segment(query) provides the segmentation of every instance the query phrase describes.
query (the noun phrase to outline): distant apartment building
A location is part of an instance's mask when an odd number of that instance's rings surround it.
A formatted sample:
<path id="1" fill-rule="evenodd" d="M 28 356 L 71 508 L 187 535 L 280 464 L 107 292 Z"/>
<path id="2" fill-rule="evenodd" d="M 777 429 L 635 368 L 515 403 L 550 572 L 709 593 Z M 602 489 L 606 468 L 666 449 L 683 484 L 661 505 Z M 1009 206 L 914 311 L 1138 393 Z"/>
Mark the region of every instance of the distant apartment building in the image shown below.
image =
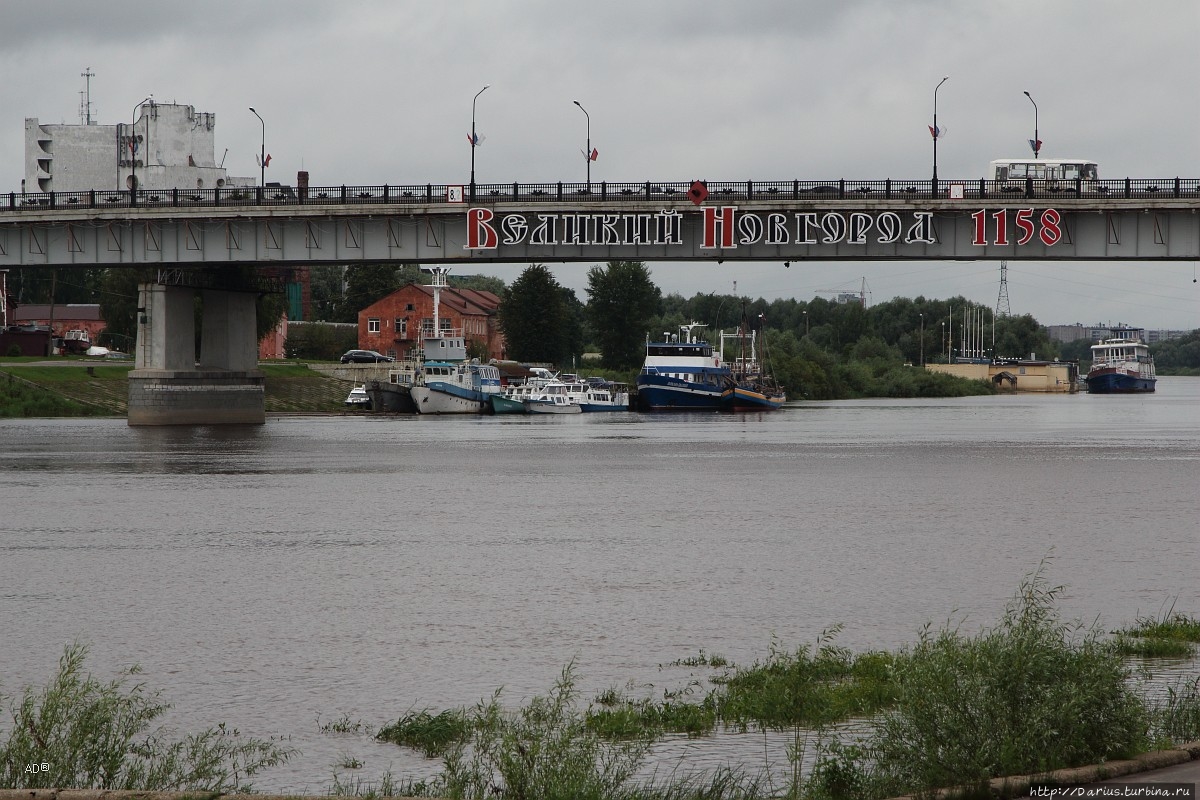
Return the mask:
<path id="1" fill-rule="evenodd" d="M 1115 328 L 1128 326 L 1113 326 L 1101 325 L 1087 326 L 1077 323 L 1073 325 L 1054 325 L 1046 326 L 1049 338 L 1054 342 L 1067 343 L 1083 339 L 1095 342 L 1112 337 Z M 1143 336 L 1148 345 L 1179 338 L 1191 332 L 1183 330 L 1157 329 L 1143 329 Z"/>
<path id="2" fill-rule="evenodd" d="M 193 106 L 149 101 L 139 106 L 141 112 L 135 122 L 111 125 L 89 124 L 43 124 L 36 118 L 25 118 L 25 164 L 23 190 L 30 192 L 61 192 L 128 189 L 136 185 L 143 189 L 199 188 L 204 189 L 257 185 L 255 177 L 231 177 L 215 158 L 215 114 L 196 111 Z"/>

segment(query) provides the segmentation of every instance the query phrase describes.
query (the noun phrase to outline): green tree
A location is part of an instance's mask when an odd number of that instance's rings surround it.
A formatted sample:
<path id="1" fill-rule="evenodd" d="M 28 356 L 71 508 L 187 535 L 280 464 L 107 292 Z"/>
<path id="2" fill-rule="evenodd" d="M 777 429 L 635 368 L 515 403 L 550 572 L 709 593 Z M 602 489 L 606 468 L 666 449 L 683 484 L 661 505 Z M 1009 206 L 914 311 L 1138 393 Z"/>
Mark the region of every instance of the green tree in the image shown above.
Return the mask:
<path id="1" fill-rule="evenodd" d="M 338 322 L 357 322 L 360 311 L 412 281 L 402 282 L 399 267 L 395 264 L 366 264 L 349 266 L 346 270 L 346 285 L 343 305 L 338 309 Z"/>
<path id="2" fill-rule="evenodd" d="M 564 363 L 571 355 L 571 336 L 570 317 L 564 297 L 564 289 L 544 265 L 534 264 L 527 267 L 506 292 L 499 309 L 499 323 L 506 340 L 508 354 L 517 361 Z"/>
<path id="3" fill-rule="evenodd" d="M 628 368 L 640 363 L 649 322 L 659 311 L 662 299 L 661 291 L 653 282 L 644 261 L 610 261 L 605 267 L 595 266 L 588 271 L 588 315 L 602 353 L 602 363 L 606 368 L 617 369 Z"/>
<path id="4" fill-rule="evenodd" d="M 1151 351 L 1155 359 L 1155 363 L 1160 372 L 1180 374 L 1198 374 L 1200 370 L 1200 329 L 1179 338 L 1158 343 L 1151 347 Z"/>
<path id="5" fill-rule="evenodd" d="M 468 275 L 466 276 L 449 276 L 449 285 L 455 288 L 490 292 L 502 298 L 507 287 L 503 280 L 497 277 L 480 275 Z"/>
<path id="6" fill-rule="evenodd" d="M 338 319 L 338 311 L 343 302 L 343 286 L 346 267 L 341 265 L 313 266 L 310 271 L 310 285 L 313 321 L 334 321 Z"/>

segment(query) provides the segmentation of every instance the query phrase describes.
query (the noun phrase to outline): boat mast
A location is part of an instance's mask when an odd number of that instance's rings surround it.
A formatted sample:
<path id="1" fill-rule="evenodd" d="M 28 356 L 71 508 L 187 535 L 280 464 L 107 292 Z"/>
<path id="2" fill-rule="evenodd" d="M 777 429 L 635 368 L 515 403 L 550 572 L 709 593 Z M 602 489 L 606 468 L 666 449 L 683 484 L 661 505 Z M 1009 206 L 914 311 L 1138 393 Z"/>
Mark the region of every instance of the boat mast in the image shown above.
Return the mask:
<path id="1" fill-rule="evenodd" d="M 422 270 L 431 272 L 432 276 L 433 302 L 433 328 L 432 339 L 440 336 L 440 324 L 439 310 L 441 289 L 448 287 L 447 275 L 451 267 L 444 265 L 421 267 Z"/>

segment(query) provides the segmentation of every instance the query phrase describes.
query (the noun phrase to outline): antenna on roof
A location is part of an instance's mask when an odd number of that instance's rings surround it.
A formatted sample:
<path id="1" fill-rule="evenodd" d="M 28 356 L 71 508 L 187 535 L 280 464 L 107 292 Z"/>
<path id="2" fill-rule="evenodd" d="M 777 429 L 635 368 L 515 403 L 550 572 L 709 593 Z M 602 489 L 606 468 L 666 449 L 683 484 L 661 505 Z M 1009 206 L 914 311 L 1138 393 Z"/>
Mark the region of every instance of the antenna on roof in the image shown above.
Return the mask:
<path id="1" fill-rule="evenodd" d="M 92 106 L 90 98 L 90 78 L 96 75 L 91 71 L 90 66 L 85 68 L 85 72 L 80 75 L 85 78 L 85 90 L 80 92 L 80 119 L 82 124 L 90 125 L 94 124 L 92 118 Z"/>

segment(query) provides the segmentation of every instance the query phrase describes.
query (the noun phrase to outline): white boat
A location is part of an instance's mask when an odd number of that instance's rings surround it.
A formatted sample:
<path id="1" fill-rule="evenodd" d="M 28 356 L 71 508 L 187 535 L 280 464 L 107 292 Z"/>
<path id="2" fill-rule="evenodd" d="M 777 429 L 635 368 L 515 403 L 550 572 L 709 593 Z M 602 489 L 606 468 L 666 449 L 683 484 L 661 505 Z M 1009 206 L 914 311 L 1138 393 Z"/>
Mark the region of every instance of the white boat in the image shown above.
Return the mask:
<path id="1" fill-rule="evenodd" d="M 1091 346 L 1092 365 L 1085 379 L 1089 393 L 1099 394 L 1122 393 L 1149 393 L 1155 391 L 1156 381 L 1155 366 L 1147 344 L 1142 339 L 1143 329 L 1133 328 L 1117 328 L 1112 330 L 1113 336 Z"/>
<path id="2" fill-rule="evenodd" d="M 498 368 L 492 365 L 474 362 L 451 362 L 429 361 L 424 363 L 418 377 L 419 383 L 411 387 L 410 395 L 419 414 L 482 413 L 491 410 L 491 396 L 500 392 L 500 377 Z"/>
<path id="3" fill-rule="evenodd" d="M 440 266 L 428 268 L 433 274 L 434 315 L 431 326 L 423 336 L 423 360 L 415 375 L 409 393 L 418 414 L 484 413 L 492 411 L 491 396 L 501 392 L 500 372 L 496 366 L 467 359 L 465 339 L 461 331 L 441 327 L 439 314 L 440 290 L 446 287 L 446 277 L 449 267 Z"/>
<path id="4" fill-rule="evenodd" d="M 552 381 L 522 401 L 527 413 L 537 413 L 570 414 L 581 413 L 583 409 L 578 403 L 573 401 L 567 390 L 567 384 L 560 381 Z"/>
<path id="5" fill-rule="evenodd" d="M 584 379 L 574 375 L 565 375 L 562 380 L 566 387 L 566 392 L 571 401 L 579 406 L 584 413 L 608 411 L 629 411 L 629 396 L 628 387 L 619 383 L 611 383 L 599 378 Z"/>
<path id="6" fill-rule="evenodd" d="M 365 386 L 356 386 L 352 388 L 344 402 L 345 406 L 352 408 L 360 408 L 371 411 L 372 405 L 371 399 L 366 390 Z"/>

